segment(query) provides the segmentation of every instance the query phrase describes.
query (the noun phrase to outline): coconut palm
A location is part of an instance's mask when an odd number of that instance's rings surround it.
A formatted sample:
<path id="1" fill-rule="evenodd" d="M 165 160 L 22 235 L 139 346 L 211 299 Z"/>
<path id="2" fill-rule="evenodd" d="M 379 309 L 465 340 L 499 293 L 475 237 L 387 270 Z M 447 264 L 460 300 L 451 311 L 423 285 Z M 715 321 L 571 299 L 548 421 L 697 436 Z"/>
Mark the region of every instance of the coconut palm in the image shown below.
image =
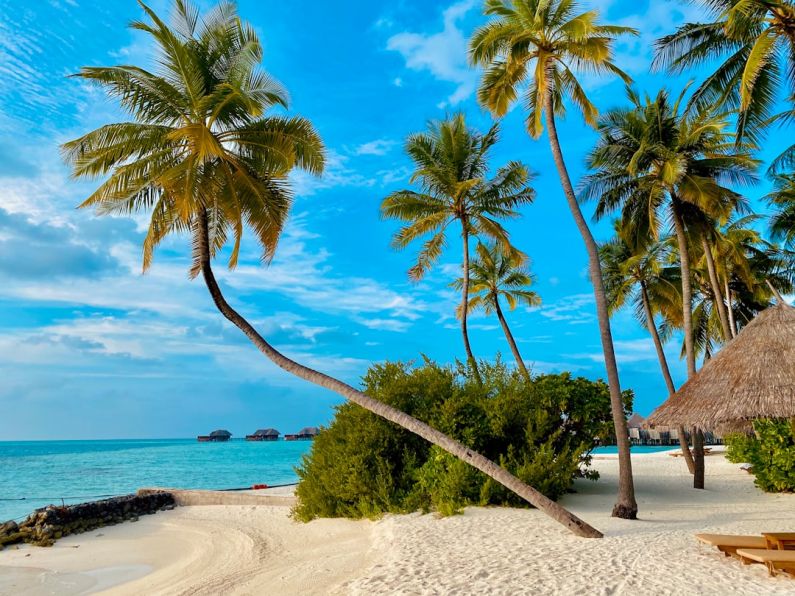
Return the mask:
<path id="1" fill-rule="evenodd" d="M 600 246 L 600 255 L 608 302 L 611 315 L 629 304 L 633 307 L 635 317 L 641 325 L 645 326 L 654 344 L 661 372 L 670 398 L 676 391 L 664 349 L 664 344 L 654 318 L 659 313 L 666 320 L 676 316 L 681 310 L 681 298 L 679 274 L 677 269 L 668 264 L 671 247 L 668 239 L 638 243 L 633 239 L 628 240 L 619 222 L 615 222 L 615 235 L 610 241 Z M 677 429 L 684 458 L 690 472 L 695 472 L 692 456 L 686 442 L 685 429 L 681 427 Z"/>
<path id="2" fill-rule="evenodd" d="M 191 237 L 193 252 L 191 276 L 202 275 L 214 303 L 223 316 L 239 328 L 268 359 L 293 375 L 335 392 L 370 411 L 422 437 L 467 462 L 543 510 L 581 536 L 597 536 L 601 534 L 494 463 L 433 428 L 333 378 L 284 356 L 226 301 L 212 269 L 213 258 L 233 239 L 229 266 L 235 265 L 244 228 L 250 229 L 261 246 L 266 262 L 273 256 L 290 207 L 292 195 L 288 175 L 295 167 L 319 174 L 324 167 L 324 147 L 310 123 L 303 119 L 264 115 L 271 105 L 286 105 L 286 95 L 280 87 L 257 68 L 263 53 L 254 29 L 240 21 L 233 3 L 221 3 L 203 17 L 184 0 L 176 0 L 173 25 L 169 26 L 142 3 L 149 22 L 136 22 L 131 26 L 150 35 L 158 49 L 157 70 L 150 71 L 134 66 L 83 68 L 78 76 L 101 87 L 119 103 L 132 120 L 104 126 L 64 145 L 64 155 L 77 178 L 109 175 L 107 180 L 81 205 L 105 214 L 149 213 L 150 221 L 144 244 L 144 268 L 149 266 L 155 246 L 171 233 L 183 233 Z"/>
<path id="3" fill-rule="evenodd" d="M 529 380 L 530 374 L 522 358 L 513 335 L 507 323 L 499 300 L 503 298 L 512 312 L 520 302 L 529 307 L 541 305 L 541 298 L 537 293 L 529 289 L 534 281 L 534 276 L 530 273 L 526 256 L 514 252 L 509 254 L 498 244 L 487 245 L 479 242 L 476 249 L 477 257 L 470 265 L 469 283 L 472 296 L 469 301 L 469 311 L 480 309 L 487 315 L 496 314 L 520 372 Z M 459 288 L 463 285 L 464 279 L 458 279 L 454 285 Z"/>
<path id="4" fill-rule="evenodd" d="M 773 238 L 784 242 L 785 246 L 795 248 L 795 173 L 780 174 L 773 177 L 774 188 L 766 197 L 767 201 L 775 211 L 770 220 L 770 230 Z"/>
<path id="5" fill-rule="evenodd" d="M 470 42 L 470 61 L 485 68 L 477 99 L 497 117 L 503 117 L 522 91 L 525 97 L 527 130 L 533 138 L 541 137 L 545 124 L 552 152 L 567 203 L 587 249 L 590 279 L 593 285 L 619 455 L 619 495 L 613 510 L 613 516 L 634 519 L 637 514 L 627 428 L 607 306 L 603 285 L 597 244 L 580 209 L 565 162 L 557 132 L 555 117 L 564 113 L 566 100 L 570 100 L 582 114 L 589 125 L 596 123 L 598 113 L 579 82 L 575 72 L 585 70 L 593 73 L 616 75 L 629 82 L 629 78 L 612 62 L 613 46 L 618 35 L 638 33 L 630 28 L 600 24 L 597 11 L 581 12 L 575 0 L 486 0 L 484 10 L 492 19 L 475 32 Z"/>
<path id="6" fill-rule="evenodd" d="M 728 116 L 707 109 L 685 112 L 681 108 L 685 91 L 672 104 L 666 91 L 662 89 L 653 99 L 647 96 L 643 99 L 631 89 L 627 89 L 631 107 L 611 110 L 601 119 L 599 127 L 600 137 L 589 158 L 589 166 L 597 171 L 585 179 L 583 196 L 598 200 L 596 217 L 600 218 L 620 209 L 623 223 L 640 237 L 647 235 L 656 239 L 666 217 L 670 218 L 678 245 L 681 271 L 683 326 L 688 378 L 696 373 L 696 357 L 693 317 L 693 297 L 690 236 L 698 234 L 698 223 L 704 218 L 725 219 L 745 205 L 743 197 L 726 185 L 736 183 L 753 183 L 757 163 L 746 151 L 736 148 L 733 135 L 729 132 Z M 697 458 L 694 485 L 703 489 L 703 468 Z"/>
<path id="7" fill-rule="evenodd" d="M 664 37 L 657 42 L 655 65 L 668 68 L 670 72 L 679 72 L 723 59 L 719 66 L 697 89 L 690 101 L 690 105 L 700 109 L 715 105 L 738 111 L 737 126 L 738 141 L 744 138 L 759 139 L 760 130 L 767 124 L 776 100 L 777 91 L 783 88 L 790 96 L 795 88 L 795 8 L 789 0 L 697 0 L 707 11 L 707 22 L 686 24 L 679 27 L 675 33 Z"/>
<path id="8" fill-rule="evenodd" d="M 477 364 L 471 349 L 467 327 L 467 306 L 469 302 L 470 237 L 489 237 L 509 254 L 513 253 L 507 232 L 498 220 L 518 216 L 517 207 L 532 202 L 535 193 L 528 185 L 531 175 L 527 168 L 519 162 L 510 162 L 498 169 L 494 177 L 488 179 L 489 153 L 497 141 L 499 128 L 495 124 L 483 135 L 467 126 L 464 115 L 459 113 L 443 121 L 430 122 L 427 132 L 413 134 L 407 140 L 406 151 L 416 166 L 410 182 L 419 184 L 420 190 L 402 190 L 391 193 L 382 203 L 381 211 L 384 217 L 397 219 L 407 223 L 393 237 L 393 247 L 401 250 L 417 238 L 428 237 L 418 254 L 416 263 L 409 271 L 410 279 L 421 280 L 443 252 L 447 241 L 447 229 L 454 223 L 460 226 L 463 253 L 462 262 L 463 279 L 460 313 L 462 335 L 468 363 L 475 377 L 479 379 Z"/>

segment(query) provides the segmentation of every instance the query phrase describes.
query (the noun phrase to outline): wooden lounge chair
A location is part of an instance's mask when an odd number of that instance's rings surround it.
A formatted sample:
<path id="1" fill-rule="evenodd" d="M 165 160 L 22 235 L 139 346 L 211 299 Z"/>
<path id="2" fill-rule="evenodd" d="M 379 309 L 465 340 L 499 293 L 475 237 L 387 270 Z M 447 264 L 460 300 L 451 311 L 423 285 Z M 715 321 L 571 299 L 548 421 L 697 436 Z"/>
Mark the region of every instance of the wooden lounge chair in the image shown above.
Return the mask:
<path id="1" fill-rule="evenodd" d="M 777 550 L 741 548 L 736 551 L 736 555 L 745 563 L 755 562 L 765 564 L 769 571 L 770 575 L 776 575 L 780 572 L 784 572 L 795 575 L 795 550 Z"/>
<path id="2" fill-rule="evenodd" d="M 786 550 L 795 549 L 795 532 L 775 533 L 771 533 L 763 532 L 762 534 L 766 539 L 768 544 L 767 549 L 773 549 Z"/>
<path id="3" fill-rule="evenodd" d="M 708 545 L 716 547 L 727 556 L 733 556 L 738 557 L 737 552 L 738 549 L 768 549 L 768 543 L 763 536 L 730 535 L 710 534 L 696 534 L 696 539 Z"/>

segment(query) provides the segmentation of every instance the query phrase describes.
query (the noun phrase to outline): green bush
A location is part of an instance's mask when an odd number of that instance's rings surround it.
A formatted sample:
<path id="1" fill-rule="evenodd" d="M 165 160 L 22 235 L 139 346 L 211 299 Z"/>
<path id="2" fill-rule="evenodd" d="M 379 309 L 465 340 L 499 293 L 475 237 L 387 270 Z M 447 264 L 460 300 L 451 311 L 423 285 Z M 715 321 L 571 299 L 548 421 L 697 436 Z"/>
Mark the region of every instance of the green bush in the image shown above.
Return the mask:
<path id="1" fill-rule="evenodd" d="M 760 419 L 753 422 L 754 435 L 737 434 L 726 437 L 727 451 L 727 460 L 736 463 L 747 463 L 751 465 L 751 472 L 755 477 L 755 485 L 767 492 L 795 492 L 795 419 L 789 420 Z"/>
<path id="2" fill-rule="evenodd" d="M 396 362 L 375 365 L 364 375 L 364 392 L 427 423 L 495 461 L 554 500 L 570 489 L 576 476 L 597 477 L 596 471 L 588 471 L 591 451 L 599 441 L 613 436 L 609 391 L 606 384 L 564 374 L 538 376 L 529 382 L 502 364 L 482 365 L 482 386 L 458 368 L 438 365 L 426 359 L 421 367 Z M 527 505 L 520 498 L 473 468 L 409 432 L 353 404 L 338 405 L 333 422 L 319 434 L 297 471 L 300 479 L 295 517 L 303 521 L 319 517 L 374 517 L 387 512 L 436 511 L 449 516 L 468 504 L 498 504 Z M 627 411 L 631 409 L 631 392 L 625 393 Z"/>

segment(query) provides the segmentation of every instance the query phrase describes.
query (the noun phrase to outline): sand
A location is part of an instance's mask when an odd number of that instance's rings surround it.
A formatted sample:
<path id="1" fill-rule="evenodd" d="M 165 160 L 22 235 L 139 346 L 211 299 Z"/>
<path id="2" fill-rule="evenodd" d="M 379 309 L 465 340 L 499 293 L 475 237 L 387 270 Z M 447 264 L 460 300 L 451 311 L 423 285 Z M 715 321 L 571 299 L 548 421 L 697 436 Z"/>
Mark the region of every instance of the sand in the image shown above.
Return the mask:
<path id="1" fill-rule="evenodd" d="M 378 521 L 318 520 L 307 525 L 290 521 L 287 507 L 215 506 L 184 507 L 129 523 L 63 539 L 50 549 L 25 546 L 0 552 L 0 594 L 366 594 L 707 594 L 795 594 L 795 580 L 784 576 L 771 578 L 761 565 L 745 566 L 695 542 L 694 532 L 734 533 L 795 530 L 795 495 L 766 495 L 755 488 L 750 476 L 718 454 L 707 458 L 707 491 L 693 490 L 682 460 L 662 454 L 633 455 L 640 520 L 632 522 L 609 517 L 617 482 L 617 461 L 606 455 L 594 461 L 603 478 L 598 482 L 577 481 L 577 493 L 565 497 L 562 503 L 606 534 L 602 540 L 576 538 L 538 511 L 502 508 L 468 508 L 463 515 L 445 518 L 428 515 L 389 516 Z"/>

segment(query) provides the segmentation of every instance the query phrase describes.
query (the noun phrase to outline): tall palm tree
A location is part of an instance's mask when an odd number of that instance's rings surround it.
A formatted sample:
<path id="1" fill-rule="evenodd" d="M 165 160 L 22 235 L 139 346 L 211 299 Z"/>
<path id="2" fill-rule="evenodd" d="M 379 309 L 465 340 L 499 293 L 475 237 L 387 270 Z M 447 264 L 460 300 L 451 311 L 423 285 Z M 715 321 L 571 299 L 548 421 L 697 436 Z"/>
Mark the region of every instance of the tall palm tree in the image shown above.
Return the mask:
<path id="1" fill-rule="evenodd" d="M 777 100 L 777 92 L 782 86 L 790 96 L 795 88 L 795 8 L 790 0 L 695 0 L 708 12 L 708 23 L 688 23 L 679 27 L 676 32 L 658 40 L 654 65 L 667 68 L 673 72 L 680 72 L 712 62 L 719 58 L 724 59 L 715 71 L 697 88 L 690 101 L 690 105 L 700 109 L 715 105 L 738 111 L 737 127 L 738 141 L 747 137 L 755 140 L 759 138 L 761 129 L 766 125 Z"/>
<path id="2" fill-rule="evenodd" d="M 189 234 L 193 249 L 191 276 L 202 275 L 214 303 L 223 316 L 239 328 L 268 359 L 291 374 L 339 394 L 362 407 L 422 437 L 468 463 L 529 501 L 581 536 L 601 536 L 599 532 L 489 460 L 433 428 L 329 376 L 284 356 L 226 301 L 210 264 L 232 235 L 234 241 L 229 264 L 234 267 L 244 227 L 251 230 L 262 248 L 265 261 L 273 256 L 290 207 L 292 195 L 288 175 L 295 167 L 319 174 L 324 166 L 323 144 L 308 120 L 264 115 L 271 105 L 287 105 L 284 91 L 257 68 L 263 51 L 253 28 L 240 21 L 233 3 L 221 3 L 203 17 L 186 0 L 176 0 L 172 27 L 166 24 L 151 9 L 141 4 L 150 22 L 135 22 L 132 26 L 151 35 L 158 50 L 158 67 L 153 72 L 134 66 L 82 68 L 79 76 L 100 86 L 125 109 L 132 121 L 106 125 L 64 145 L 63 152 L 76 178 L 110 176 L 81 206 L 96 207 L 100 214 L 150 212 L 150 224 L 144 243 L 144 268 L 148 267 L 155 246 L 170 233 Z"/>
<path id="3" fill-rule="evenodd" d="M 460 313 L 462 335 L 468 364 L 476 379 L 480 379 L 476 361 L 471 349 L 467 327 L 467 306 L 469 302 L 470 237 L 487 237 L 497 243 L 509 254 L 516 251 L 511 246 L 507 232 L 498 219 L 518 217 L 517 207 L 532 202 L 536 193 L 527 185 L 531 177 L 529 170 L 519 162 L 510 162 L 498 169 L 494 177 L 488 179 L 489 153 L 498 140 L 498 126 L 494 125 L 483 135 L 467 126 L 464 115 L 459 113 L 443 121 L 430 122 L 427 132 L 413 134 L 407 140 L 406 151 L 416 166 L 410 183 L 419 183 L 420 191 L 402 190 L 392 193 L 382 202 L 382 216 L 408 222 L 394 235 L 393 246 L 401 250 L 417 238 L 428 237 L 418 255 L 416 263 L 409 271 L 410 279 L 421 280 L 442 253 L 446 244 L 446 231 L 453 222 L 460 226 L 463 252 Z"/>
<path id="4" fill-rule="evenodd" d="M 670 245 L 667 239 L 656 241 L 645 241 L 638 244 L 635 239 L 627 239 L 626 231 L 621 227 L 620 222 L 615 222 L 615 234 L 612 240 L 600 246 L 600 255 L 609 307 L 611 315 L 631 303 L 638 322 L 646 328 L 654 344 L 661 372 L 670 398 L 676 391 L 664 349 L 664 345 L 654 317 L 659 313 L 666 319 L 676 315 L 677 309 L 681 311 L 681 296 L 678 272 L 667 263 L 670 252 Z M 685 429 L 680 426 L 677 430 L 684 459 L 690 472 L 694 472 L 693 458 L 686 441 Z"/>
<path id="5" fill-rule="evenodd" d="M 656 239 L 666 215 L 672 222 L 678 245 L 681 271 L 683 326 L 688 377 L 696 373 L 696 353 L 694 341 L 691 253 L 688 236 L 697 230 L 693 223 L 709 216 L 714 219 L 725 218 L 744 205 L 744 198 L 726 185 L 732 183 L 753 183 L 757 163 L 747 152 L 736 148 L 733 135 L 728 130 L 728 116 L 706 109 L 689 112 L 681 110 L 684 92 L 672 104 L 666 91 L 662 90 L 653 99 L 647 95 L 643 100 L 632 89 L 627 90 L 632 107 L 611 110 L 601 119 L 599 127 L 600 137 L 589 158 L 589 166 L 597 172 L 586 177 L 583 196 L 598 199 L 596 217 L 600 218 L 621 209 L 623 223 L 640 237 L 647 235 Z M 699 462 L 697 457 L 694 486 L 703 488 L 703 473 L 699 474 Z"/>
<path id="6" fill-rule="evenodd" d="M 766 197 L 767 201 L 775 211 L 770 220 L 770 231 L 774 239 L 782 241 L 788 247 L 795 248 L 795 172 L 786 174 L 780 174 L 773 177 L 774 188 Z"/>
<path id="7" fill-rule="evenodd" d="M 501 297 L 505 300 L 510 310 L 514 310 L 518 304 L 522 303 L 529 307 L 541 305 L 541 297 L 529 288 L 535 280 L 529 270 L 527 259 L 524 255 L 509 254 L 498 244 L 487 245 L 480 243 L 476 247 L 477 257 L 470 265 L 469 283 L 472 296 L 469 301 L 469 310 L 482 309 L 486 315 L 496 314 L 510 347 L 518 368 L 525 378 L 530 380 L 530 374 L 522 358 L 513 335 L 506 321 L 500 302 Z M 460 279 L 455 282 L 456 287 L 462 287 L 464 280 Z"/>
<path id="8" fill-rule="evenodd" d="M 629 78 L 612 62 L 613 46 L 618 35 L 638 33 L 630 28 L 599 24 L 597 11 L 581 12 L 575 0 L 485 0 L 484 13 L 494 18 L 475 32 L 470 42 L 471 63 L 482 65 L 485 70 L 478 93 L 478 101 L 498 117 L 503 117 L 523 89 L 527 111 L 527 130 L 533 138 L 541 137 L 545 124 L 552 153 L 567 203 L 586 247 L 589 260 L 589 274 L 593 286 L 611 401 L 611 406 L 619 455 L 619 488 L 617 501 L 613 509 L 613 516 L 634 519 L 637 515 L 628 434 L 597 245 L 579 206 L 565 162 L 557 132 L 555 116 L 563 114 L 565 99 L 572 101 L 590 126 L 596 123 L 598 111 L 588 98 L 574 72 L 578 70 L 587 70 L 595 73 L 616 75 L 629 82 Z"/>

